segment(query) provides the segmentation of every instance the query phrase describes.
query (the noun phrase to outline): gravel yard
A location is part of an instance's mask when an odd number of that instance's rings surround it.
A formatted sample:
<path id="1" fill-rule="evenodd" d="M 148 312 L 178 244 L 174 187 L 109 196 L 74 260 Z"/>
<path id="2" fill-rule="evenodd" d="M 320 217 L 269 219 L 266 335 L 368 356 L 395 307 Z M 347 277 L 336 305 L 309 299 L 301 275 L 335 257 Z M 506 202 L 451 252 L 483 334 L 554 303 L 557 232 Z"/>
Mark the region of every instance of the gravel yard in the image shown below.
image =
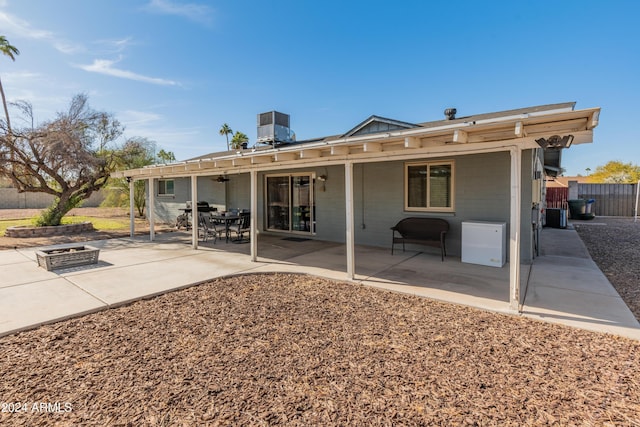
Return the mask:
<path id="1" fill-rule="evenodd" d="M 266 274 L 217 279 L 199 286 L 6 337 L 0 338 L 0 426 L 207 425 L 585 425 L 640 426 L 640 342 L 361 286 L 302 275 Z M 575 226 L 594 259 L 638 317 L 640 307 L 637 286 L 640 276 L 639 225 L 628 219 L 598 219 Z"/>
<path id="2" fill-rule="evenodd" d="M 3 403 L 0 425 L 159 425 L 519 425 L 640 425 L 640 343 L 629 340 L 355 285 L 300 275 L 270 274 L 219 279 L 203 285 L 0 339 L 0 396 Z"/>

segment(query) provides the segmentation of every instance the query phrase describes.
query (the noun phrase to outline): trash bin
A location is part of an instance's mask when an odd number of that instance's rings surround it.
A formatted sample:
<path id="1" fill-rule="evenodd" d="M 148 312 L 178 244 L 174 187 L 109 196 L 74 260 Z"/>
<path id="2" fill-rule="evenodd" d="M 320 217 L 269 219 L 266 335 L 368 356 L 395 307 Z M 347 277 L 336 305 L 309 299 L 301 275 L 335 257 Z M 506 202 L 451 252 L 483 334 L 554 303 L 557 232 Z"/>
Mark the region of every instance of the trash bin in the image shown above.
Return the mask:
<path id="1" fill-rule="evenodd" d="M 568 200 L 569 209 L 570 213 L 570 218 L 578 220 L 589 220 L 594 218 L 596 216 L 591 211 L 592 205 L 595 201 L 595 199 L 575 199 L 573 200 Z"/>
<path id="2" fill-rule="evenodd" d="M 586 199 L 574 199 L 572 200 L 568 200 L 569 209 L 570 213 L 570 217 L 573 219 L 579 219 L 580 215 L 584 215 L 586 212 Z"/>
<path id="3" fill-rule="evenodd" d="M 592 212 L 592 206 L 595 201 L 595 199 L 588 199 L 586 202 L 585 210 L 585 214 L 591 214 Z"/>

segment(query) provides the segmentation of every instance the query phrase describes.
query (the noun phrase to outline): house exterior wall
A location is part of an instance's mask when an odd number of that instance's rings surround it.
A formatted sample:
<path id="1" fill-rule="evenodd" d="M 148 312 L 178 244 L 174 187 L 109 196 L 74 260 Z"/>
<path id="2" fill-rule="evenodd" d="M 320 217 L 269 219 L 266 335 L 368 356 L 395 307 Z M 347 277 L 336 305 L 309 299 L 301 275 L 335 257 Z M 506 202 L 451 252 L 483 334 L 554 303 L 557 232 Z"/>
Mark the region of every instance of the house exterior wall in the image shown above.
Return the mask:
<path id="1" fill-rule="evenodd" d="M 158 179 L 154 180 L 154 210 L 156 221 L 163 223 L 175 223 L 177 216 L 183 213 L 180 209 L 186 207 L 186 202 L 191 200 L 191 181 L 190 177 L 174 178 L 174 195 L 158 195 Z M 204 176 L 198 178 L 198 199 L 201 201 L 207 201 L 211 206 L 221 210 L 226 210 L 226 184 L 230 183 L 219 183 L 215 181 L 215 177 Z M 147 205 L 149 201 L 148 180 L 146 183 Z"/>
<path id="2" fill-rule="evenodd" d="M 447 236 L 447 254 L 460 257 L 462 222 L 472 220 L 499 222 L 507 222 L 507 239 L 509 234 L 510 218 L 510 175 L 511 161 L 509 152 L 489 153 L 447 157 L 440 160 L 454 160 L 454 182 L 455 212 L 435 213 L 404 211 L 404 161 L 354 164 L 354 231 L 356 244 L 384 247 L 391 247 L 391 227 L 403 218 L 413 216 L 438 217 L 450 222 L 450 230 Z M 342 164 L 324 167 L 314 167 L 277 171 L 262 172 L 258 174 L 258 232 L 264 232 L 264 191 L 266 175 L 304 172 L 328 176 L 325 182 L 316 180 L 314 189 L 316 206 L 316 239 L 340 242 L 345 242 L 346 217 L 345 204 L 345 168 Z M 207 202 L 221 210 L 233 208 L 250 209 L 250 173 L 229 175 L 229 182 L 217 183 L 214 177 L 198 177 L 198 198 Z M 521 234 L 521 262 L 531 262 L 533 254 L 530 216 L 532 199 L 532 150 L 525 150 L 522 155 L 522 170 L 521 207 L 522 211 Z M 190 178 L 177 178 L 175 182 L 175 197 L 156 197 L 156 215 L 166 222 L 173 222 L 190 196 Z M 439 252 L 435 248 L 408 245 L 407 249 Z"/>
<path id="3" fill-rule="evenodd" d="M 463 221 L 475 220 L 507 223 L 507 239 L 510 222 L 510 152 L 498 152 L 454 157 L 455 213 L 434 213 L 404 211 L 404 161 L 354 164 L 354 230 L 356 244 L 390 247 L 391 237 L 391 227 L 403 218 L 413 216 L 438 217 L 448 221 L 451 228 L 447 236 L 447 253 L 459 257 L 461 253 L 461 230 Z M 317 171 L 329 175 L 323 192 L 316 183 L 317 239 L 345 242 L 344 166 L 340 165 Z M 533 254 L 530 218 L 532 191 L 532 150 L 527 150 L 522 153 L 521 222 L 521 262 L 531 262 Z M 412 247 L 424 251 L 439 251 L 422 245 Z"/>
<path id="4" fill-rule="evenodd" d="M 233 209 L 244 209 L 249 210 L 251 203 L 250 191 L 251 185 L 249 173 L 244 173 L 242 174 L 228 175 L 229 180 L 225 183 L 217 183 L 218 185 L 225 186 L 226 184 L 226 199 L 225 197 L 226 210 Z"/>
<path id="5" fill-rule="evenodd" d="M 404 162 L 370 163 L 358 165 L 356 175 L 356 202 L 355 217 L 356 243 L 390 247 L 392 234 L 390 228 L 403 218 L 412 216 L 441 218 L 449 221 L 450 229 L 447 235 L 447 253 L 456 256 L 461 254 L 461 222 L 471 220 L 503 222 L 510 223 L 510 154 L 505 152 L 453 157 L 455 170 L 454 179 L 455 212 L 416 212 L 404 210 Z M 407 249 L 432 250 L 436 253 L 438 249 L 415 245 L 408 245 Z"/>

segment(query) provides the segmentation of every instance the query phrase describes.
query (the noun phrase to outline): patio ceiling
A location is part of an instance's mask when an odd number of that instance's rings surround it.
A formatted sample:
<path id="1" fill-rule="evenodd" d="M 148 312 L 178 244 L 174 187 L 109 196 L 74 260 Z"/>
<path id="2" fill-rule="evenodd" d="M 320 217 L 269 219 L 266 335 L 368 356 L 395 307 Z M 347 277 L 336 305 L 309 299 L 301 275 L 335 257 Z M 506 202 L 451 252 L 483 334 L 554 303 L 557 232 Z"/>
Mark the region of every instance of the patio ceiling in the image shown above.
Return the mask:
<path id="1" fill-rule="evenodd" d="M 514 146 L 520 149 L 541 148 L 536 140 L 553 136 L 573 135 L 573 145 L 592 142 L 593 128 L 597 126 L 600 108 L 577 110 L 566 107 L 556 109 L 485 118 L 483 115 L 460 119 L 423 124 L 413 128 L 356 136 L 332 137 L 319 140 L 219 153 L 207 158 L 115 172 L 114 177 L 128 177 L 134 180 L 161 177 L 191 176 L 248 172 L 252 170 L 270 170 L 305 166 L 382 161 L 499 151 L 504 151 Z"/>

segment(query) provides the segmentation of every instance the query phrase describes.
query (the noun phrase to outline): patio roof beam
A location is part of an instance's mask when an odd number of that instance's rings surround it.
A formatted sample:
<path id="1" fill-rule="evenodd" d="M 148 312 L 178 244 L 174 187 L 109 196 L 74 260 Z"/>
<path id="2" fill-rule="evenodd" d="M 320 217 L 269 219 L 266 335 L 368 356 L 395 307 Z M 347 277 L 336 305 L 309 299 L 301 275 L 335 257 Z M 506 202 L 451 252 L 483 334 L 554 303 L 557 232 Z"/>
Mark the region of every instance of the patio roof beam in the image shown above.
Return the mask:
<path id="1" fill-rule="evenodd" d="M 321 157 L 321 151 L 318 149 L 308 149 L 310 150 L 304 149 L 306 150 L 300 150 L 299 155 L 301 160 L 302 159 L 312 159 Z"/>
<path id="2" fill-rule="evenodd" d="M 422 148 L 407 150 L 400 146 L 391 151 L 384 151 L 380 152 L 352 154 L 344 156 L 323 156 L 319 150 L 315 153 L 316 157 L 307 157 L 292 161 L 277 163 L 273 162 L 264 164 L 253 165 L 248 162 L 243 165 L 234 166 L 230 164 L 226 168 L 204 169 L 193 171 L 188 174 L 184 171 L 176 171 L 172 172 L 156 170 L 156 177 L 172 178 L 189 176 L 193 174 L 200 176 L 230 173 L 246 173 L 256 168 L 260 171 L 265 171 L 333 165 L 343 165 L 347 160 L 356 163 L 363 163 L 393 161 L 400 161 L 417 158 L 429 158 L 493 152 L 508 151 L 511 146 L 518 145 L 523 149 L 534 148 L 540 148 L 533 137 L 524 138 L 513 138 L 509 140 L 462 144 L 440 144 L 436 146 L 424 144 Z"/>
<path id="3" fill-rule="evenodd" d="M 407 148 L 421 148 L 422 144 L 420 138 L 419 138 L 415 136 L 410 136 L 412 137 L 405 137 L 404 142 L 404 147 Z"/>
<path id="4" fill-rule="evenodd" d="M 274 155 L 276 163 L 277 162 L 286 161 L 292 161 L 297 159 L 297 154 L 294 152 L 278 152 Z"/>
<path id="5" fill-rule="evenodd" d="M 331 147 L 330 148 L 330 154 L 333 156 L 349 155 L 349 147 L 347 146 L 333 146 Z"/>
<path id="6" fill-rule="evenodd" d="M 524 128 L 523 124 L 521 121 L 517 121 L 515 125 L 514 133 L 516 137 L 522 137 L 526 136 L 526 132 Z"/>
<path id="7" fill-rule="evenodd" d="M 226 159 L 224 160 L 216 160 L 214 163 L 215 166 L 213 167 L 220 168 L 230 167 L 232 164 L 231 160 L 226 160 Z"/>
<path id="8" fill-rule="evenodd" d="M 553 133 L 560 134 L 558 133 L 577 131 L 588 130 L 588 119 L 583 117 L 583 118 L 574 119 L 557 122 L 550 122 L 531 124 L 527 125 L 527 129 L 528 135 L 533 135 L 539 133 Z"/>
<path id="9" fill-rule="evenodd" d="M 273 157 L 269 155 L 270 156 L 265 156 L 251 157 L 251 164 L 267 164 L 272 162 L 273 161 Z"/>
<path id="10" fill-rule="evenodd" d="M 248 158 L 237 158 L 230 161 L 232 162 L 232 166 L 243 166 L 247 165 L 251 163 L 251 160 Z"/>
<path id="11" fill-rule="evenodd" d="M 586 131 L 577 132 L 571 133 L 575 136 L 574 137 L 572 144 L 573 145 L 587 143 L 592 143 L 593 141 L 593 132 L 592 130 L 588 130 Z"/>
<path id="12" fill-rule="evenodd" d="M 453 142 L 456 143 L 468 143 L 469 141 L 469 134 L 465 131 L 458 129 L 456 129 L 453 134 Z"/>
<path id="13" fill-rule="evenodd" d="M 588 120 L 587 129 L 590 130 L 594 128 L 598 125 L 599 121 L 599 117 L 600 111 L 596 110 L 597 111 L 593 111 Z"/>
<path id="14" fill-rule="evenodd" d="M 363 152 L 368 153 L 379 152 L 383 151 L 382 148 L 382 143 L 378 142 L 367 142 L 363 144 Z"/>

